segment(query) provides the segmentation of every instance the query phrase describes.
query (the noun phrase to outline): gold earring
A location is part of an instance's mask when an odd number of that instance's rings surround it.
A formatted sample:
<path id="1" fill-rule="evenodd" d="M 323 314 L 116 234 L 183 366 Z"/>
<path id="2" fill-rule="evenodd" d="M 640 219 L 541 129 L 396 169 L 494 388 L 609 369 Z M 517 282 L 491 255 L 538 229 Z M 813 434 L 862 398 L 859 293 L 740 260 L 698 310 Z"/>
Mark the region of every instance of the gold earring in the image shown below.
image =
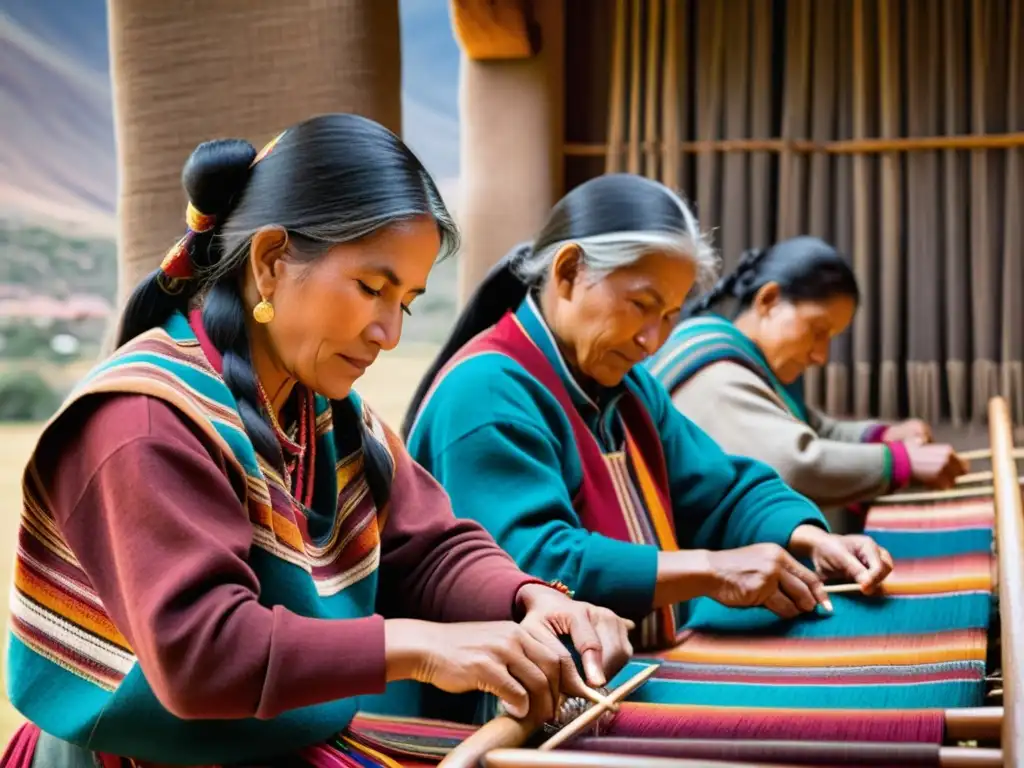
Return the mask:
<path id="1" fill-rule="evenodd" d="M 275 313 L 273 305 L 266 299 L 262 299 L 253 309 L 252 313 L 255 320 L 261 324 L 268 324 L 274 319 Z"/>

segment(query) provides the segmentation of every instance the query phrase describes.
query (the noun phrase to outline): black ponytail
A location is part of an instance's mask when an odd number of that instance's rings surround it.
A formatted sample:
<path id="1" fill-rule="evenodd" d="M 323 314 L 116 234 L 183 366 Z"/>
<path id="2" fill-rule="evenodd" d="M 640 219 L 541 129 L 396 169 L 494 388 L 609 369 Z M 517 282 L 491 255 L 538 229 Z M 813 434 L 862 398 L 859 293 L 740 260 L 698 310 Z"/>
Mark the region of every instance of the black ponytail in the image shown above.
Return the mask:
<path id="1" fill-rule="evenodd" d="M 402 438 L 407 440 L 423 401 L 437 376 L 451 358 L 466 344 L 480 333 L 498 322 L 508 311 L 516 308 L 525 298 L 529 290 L 527 283 L 516 274 L 515 267 L 532 252 L 531 244 L 520 244 L 515 247 L 495 265 L 471 296 L 458 318 L 451 333 L 420 382 L 407 409 L 401 428 Z"/>
<path id="2" fill-rule="evenodd" d="M 278 468 L 283 467 L 283 455 L 276 436 L 261 414 L 259 395 L 250 357 L 245 308 L 240 295 L 240 274 L 227 274 L 210 286 L 203 305 L 203 324 L 211 342 L 223 357 L 223 379 L 237 401 L 241 420 L 258 453 Z M 219 140 L 200 144 L 188 159 L 182 171 L 182 183 L 192 207 L 205 216 L 214 216 L 214 227 L 204 232 L 189 232 L 186 244 L 191 268 L 200 274 L 217 270 L 222 256 L 218 234 L 221 225 L 237 202 L 248 180 L 257 151 L 249 142 L 242 140 Z M 186 312 L 201 283 L 197 278 L 171 279 L 159 268 L 143 281 L 130 297 L 123 316 L 119 345 L 152 328 L 163 324 L 174 311 Z"/>
<path id="3" fill-rule="evenodd" d="M 778 243 L 767 249 L 753 249 L 745 252 L 734 271 L 720 279 L 710 291 L 687 307 L 682 314 L 685 319 L 710 311 L 727 298 L 735 299 L 734 316 L 749 307 L 760 289 L 768 283 L 778 284 L 782 298 L 791 301 L 822 301 L 838 296 L 848 296 L 859 304 L 859 289 L 855 274 L 846 259 L 833 247 L 819 238 L 808 236 L 800 236 Z"/>
<path id="4" fill-rule="evenodd" d="M 211 342 L 222 355 L 222 378 L 236 399 L 241 420 L 257 452 L 279 470 L 285 465 L 278 439 L 263 413 L 255 374 L 252 365 L 246 323 L 246 311 L 235 280 L 222 280 L 213 286 L 206 295 L 202 310 L 203 325 Z"/>
<path id="5" fill-rule="evenodd" d="M 181 181 L 191 205 L 201 215 L 214 217 L 214 227 L 203 232 L 189 232 L 183 241 L 192 269 L 202 270 L 215 267 L 220 259 L 216 238 L 219 227 L 246 186 L 256 151 L 250 143 L 244 140 L 230 139 L 202 143 L 195 149 L 182 168 Z M 159 268 L 145 277 L 129 297 L 121 317 L 117 346 L 121 346 L 142 333 L 161 325 L 176 311 L 186 311 L 200 284 L 196 279 L 171 279 Z"/>

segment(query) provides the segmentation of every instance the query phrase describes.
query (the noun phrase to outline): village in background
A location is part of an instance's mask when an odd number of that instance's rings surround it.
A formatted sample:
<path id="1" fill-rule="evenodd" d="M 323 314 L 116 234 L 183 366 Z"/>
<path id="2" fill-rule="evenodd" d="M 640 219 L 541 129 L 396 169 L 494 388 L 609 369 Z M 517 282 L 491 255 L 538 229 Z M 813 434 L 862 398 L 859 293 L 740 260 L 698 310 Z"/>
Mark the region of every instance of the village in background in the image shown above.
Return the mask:
<path id="1" fill-rule="evenodd" d="M 73 384 L 95 362 L 114 316 L 117 293 L 116 222 L 117 177 L 105 0 L 0 0 L 0 283 L 0 423 L 37 423 L 51 416 Z M 401 0 L 403 136 L 434 176 L 449 207 L 456 210 L 459 166 L 457 98 L 459 50 L 451 32 L 447 0 Z M 416 360 L 443 339 L 455 316 L 455 260 L 450 260 L 434 269 L 428 291 L 405 326 L 401 353 Z M 395 408 L 405 399 L 398 393 Z"/>

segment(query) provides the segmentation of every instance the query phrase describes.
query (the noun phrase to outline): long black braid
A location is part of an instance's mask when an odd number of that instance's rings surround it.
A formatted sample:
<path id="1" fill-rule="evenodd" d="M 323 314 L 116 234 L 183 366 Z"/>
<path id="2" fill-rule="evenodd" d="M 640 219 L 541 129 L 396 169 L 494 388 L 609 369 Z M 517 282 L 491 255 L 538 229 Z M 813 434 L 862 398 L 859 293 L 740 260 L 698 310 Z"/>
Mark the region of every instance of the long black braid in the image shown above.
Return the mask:
<path id="1" fill-rule="evenodd" d="M 749 249 L 743 253 L 735 269 L 718 280 L 710 291 L 697 299 L 683 314 L 688 317 L 694 316 L 708 312 L 727 297 L 739 297 L 745 294 L 747 285 L 755 279 L 758 265 L 768 253 L 768 249 Z"/>

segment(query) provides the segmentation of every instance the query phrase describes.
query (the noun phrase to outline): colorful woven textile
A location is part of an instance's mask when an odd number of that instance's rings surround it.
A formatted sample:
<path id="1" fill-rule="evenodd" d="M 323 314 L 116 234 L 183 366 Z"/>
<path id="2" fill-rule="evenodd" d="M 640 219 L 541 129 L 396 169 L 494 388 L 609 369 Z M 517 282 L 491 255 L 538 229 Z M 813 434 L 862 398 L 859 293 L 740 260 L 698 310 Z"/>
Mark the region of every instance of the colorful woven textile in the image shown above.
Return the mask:
<path id="1" fill-rule="evenodd" d="M 435 720 L 373 716 L 356 716 L 344 733 L 323 743 L 308 747 L 282 760 L 256 764 L 244 763 L 245 768 L 427 768 L 434 765 L 446 754 L 474 731 L 476 727 Z M 35 751 L 41 736 L 40 728 L 30 723 L 24 723 L 12 738 L 0 760 L 0 768 L 34 768 L 42 758 L 44 766 L 56 759 L 63 765 L 67 757 L 47 750 L 41 755 Z M 90 766 L 95 762 L 98 768 L 167 768 L 148 762 L 107 755 L 96 755 L 88 758 Z M 194 766 L 190 768 L 218 768 L 214 766 Z"/>
<path id="2" fill-rule="evenodd" d="M 668 651 L 632 662 L 612 683 L 613 687 L 635 673 L 641 664 L 659 663 L 658 673 L 630 697 L 611 726 L 610 735 L 657 738 L 757 738 L 935 742 L 942 739 L 943 710 L 983 704 L 987 634 L 992 610 L 991 573 L 994 516 L 991 498 L 980 497 L 931 504 L 875 506 L 866 522 L 866 530 L 891 552 L 896 564 L 883 597 L 833 594 L 834 615 L 820 613 L 785 622 L 764 609 L 729 609 L 706 599 L 694 605 L 679 644 Z"/>
<path id="3" fill-rule="evenodd" d="M 402 760 L 402 766 L 417 765 L 416 761 L 438 761 L 476 730 L 476 726 L 431 719 L 360 714 L 350 723 L 349 732 L 361 743 L 379 752 Z"/>

